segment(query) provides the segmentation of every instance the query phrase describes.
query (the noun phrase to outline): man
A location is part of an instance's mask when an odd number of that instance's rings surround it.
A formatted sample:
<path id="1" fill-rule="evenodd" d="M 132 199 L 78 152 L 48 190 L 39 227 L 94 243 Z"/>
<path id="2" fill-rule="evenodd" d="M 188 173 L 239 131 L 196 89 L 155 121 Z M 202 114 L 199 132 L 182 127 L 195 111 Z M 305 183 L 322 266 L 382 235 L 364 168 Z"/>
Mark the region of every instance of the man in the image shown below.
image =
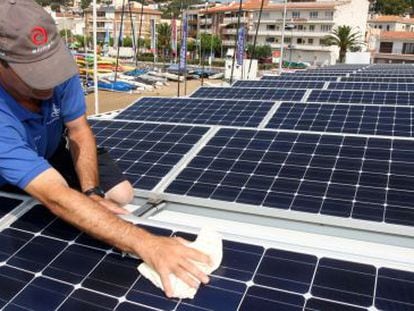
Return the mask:
<path id="1" fill-rule="evenodd" d="M 57 32 L 53 18 L 32 0 L 0 0 L 0 186 L 11 185 L 20 188 L 39 200 L 53 213 L 82 230 L 126 252 L 135 253 L 159 273 L 167 296 L 172 295 L 169 275 L 173 273 L 191 286 L 196 287 L 200 282 L 207 283 L 209 278 L 194 265 L 194 261 L 210 263 L 208 256 L 185 246 L 183 240 L 155 236 L 119 218 L 114 214 L 127 213 L 121 207 L 131 201 L 133 196 L 132 188 L 105 152 L 100 152 L 97 156 L 96 142 L 85 116 L 85 103 L 74 60 L 65 47 Z M 70 152 L 66 148 L 61 134 L 66 129 Z"/>

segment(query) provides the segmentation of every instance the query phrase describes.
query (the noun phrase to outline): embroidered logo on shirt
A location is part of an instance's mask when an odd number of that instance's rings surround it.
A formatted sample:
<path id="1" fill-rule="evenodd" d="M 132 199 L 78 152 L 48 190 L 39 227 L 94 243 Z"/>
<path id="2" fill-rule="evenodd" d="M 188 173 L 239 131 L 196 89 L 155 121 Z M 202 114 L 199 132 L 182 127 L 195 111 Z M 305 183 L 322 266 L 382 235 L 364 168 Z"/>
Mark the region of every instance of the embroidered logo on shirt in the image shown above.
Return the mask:
<path id="1" fill-rule="evenodd" d="M 54 118 L 60 117 L 60 111 L 61 109 L 57 107 L 55 103 L 54 104 L 53 102 L 52 107 L 51 117 Z"/>

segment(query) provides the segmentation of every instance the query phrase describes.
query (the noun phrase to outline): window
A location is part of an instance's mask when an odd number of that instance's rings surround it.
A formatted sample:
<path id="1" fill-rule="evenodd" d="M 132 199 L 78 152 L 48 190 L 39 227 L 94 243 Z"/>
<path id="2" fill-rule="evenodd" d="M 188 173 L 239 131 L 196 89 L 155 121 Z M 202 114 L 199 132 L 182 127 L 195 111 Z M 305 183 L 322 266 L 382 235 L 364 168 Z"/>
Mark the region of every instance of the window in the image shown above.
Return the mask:
<path id="1" fill-rule="evenodd" d="M 332 27 L 331 25 L 321 25 L 321 32 L 329 32 L 331 31 Z"/>
<path id="2" fill-rule="evenodd" d="M 334 14 L 334 12 L 332 11 L 326 11 L 325 13 L 325 17 L 328 19 L 332 19 Z"/>
<path id="3" fill-rule="evenodd" d="M 292 14 L 292 18 L 300 18 L 300 12 L 297 11 L 293 11 Z"/>
<path id="4" fill-rule="evenodd" d="M 284 39 L 284 43 L 291 43 L 291 37 L 285 37 Z"/>
<path id="5" fill-rule="evenodd" d="M 97 12 L 97 17 L 105 17 L 105 12 Z"/>
<path id="6" fill-rule="evenodd" d="M 402 53 L 405 54 L 414 54 L 414 43 L 403 43 L 403 48 Z"/>
<path id="7" fill-rule="evenodd" d="M 318 12 L 316 11 L 312 11 L 314 12 L 310 12 L 310 19 L 318 19 Z"/>
<path id="8" fill-rule="evenodd" d="M 380 45 L 379 52 L 382 53 L 392 53 L 393 45 L 393 43 L 391 42 L 381 42 Z"/>
<path id="9" fill-rule="evenodd" d="M 390 29 L 390 25 L 387 25 L 386 28 L 388 32 Z"/>
<path id="10" fill-rule="evenodd" d="M 309 25 L 309 31 L 314 32 L 315 30 L 315 25 Z"/>
<path id="11" fill-rule="evenodd" d="M 273 37 L 267 37 L 266 40 L 267 43 L 274 43 L 275 42 L 275 38 Z"/>
<path id="12" fill-rule="evenodd" d="M 301 38 L 297 38 L 297 44 L 304 44 L 304 40 Z"/>
<path id="13" fill-rule="evenodd" d="M 300 31 L 303 31 L 305 29 L 303 25 L 297 25 L 297 29 Z"/>
<path id="14" fill-rule="evenodd" d="M 378 28 L 381 29 L 382 29 L 382 25 L 379 25 Z"/>
<path id="15" fill-rule="evenodd" d="M 313 41 L 314 42 L 313 38 L 308 38 L 308 44 L 313 45 Z"/>
<path id="16" fill-rule="evenodd" d="M 266 30 L 269 30 L 274 31 L 276 29 L 276 25 L 266 25 Z"/>

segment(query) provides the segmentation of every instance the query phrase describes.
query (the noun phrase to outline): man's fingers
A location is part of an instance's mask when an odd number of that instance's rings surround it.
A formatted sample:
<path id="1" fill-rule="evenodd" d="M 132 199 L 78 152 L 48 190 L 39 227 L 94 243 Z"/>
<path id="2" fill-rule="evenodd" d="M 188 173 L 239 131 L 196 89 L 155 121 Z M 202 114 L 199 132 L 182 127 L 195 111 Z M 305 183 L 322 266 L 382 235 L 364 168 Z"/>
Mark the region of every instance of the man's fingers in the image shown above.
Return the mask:
<path id="1" fill-rule="evenodd" d="M 209 280 L 208 276 L 199 269 L 192 263 L 189 261 L 185 259 L 180 263 L 180 264 L 182 268 L 184 268 L 186 272 L 191 274 L 192 276 L 200 281 L 205 284 L 209 282 Z"/>
<path id="2" fill-rule="evenodd" d="M 160 276 L 161 280 L 164 290 L 165 293 L 167 297 L 171 298 L 173 294 L 170 280 L 169 276 L 169 272 L 167 271 L 160 271 Z"/>
<path id="3" fill-rule="evenodd" d="M 177 277 L 183 281 L 188 285 L 191 287 L 196 288 L 199 286 L 200 282 L 198 281 L 194 278 L 186 271 L 182 268 L 181 267 L 177 267 L 174 271 L 174 273 Z"/>
<path id="4" fill-rule="evenodd" d="M 187 255 L 189 259 L 196 261 L 212 266 L 213 264 L 213 263 L 210 257 L 207 255 L 195 249 L 191 248 L 187 248 Z"/>

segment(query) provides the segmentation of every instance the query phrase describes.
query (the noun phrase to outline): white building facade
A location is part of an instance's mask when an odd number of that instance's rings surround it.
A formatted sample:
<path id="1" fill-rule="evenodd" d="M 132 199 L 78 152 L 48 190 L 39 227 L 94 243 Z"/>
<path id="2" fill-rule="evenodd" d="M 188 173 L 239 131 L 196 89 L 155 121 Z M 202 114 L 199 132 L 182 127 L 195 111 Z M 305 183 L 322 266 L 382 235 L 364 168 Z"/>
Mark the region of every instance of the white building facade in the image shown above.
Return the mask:
<path id="1" fill-rule="evenodd" d="M 287 49 L 284 59 L 296 62 L 306 62 L 317 65 L 328 64 L 335 64 L 340 51 L 337 47 L 324 45 L 324 39 L 335 27 L 344 25 L 351 26 L 353 30 L 361 33 L 361 40 L 363 40 L 366 30 L 369 7 L 369 0 L 322 0 L 296 1 L 292 0 L 287 3 L 286 23 L 290 26 L 291 30 L 285 31 L 284 47 Z M 225 48 L 233 48 L 237 30 L 238 12 L 238 5 L 236 1 L 230 4 L 218 6 L 201 12 L 200 25 L 200 31 L 212 32 L 220 35 Z M 265 0 L 262 16 L 257 38 L 257 45 L 270 45 L 273 50 L 281 50 L 281 45 L 284 4 L 284 0 Z M 251 44 L 254 39 L 259 17 L 261 0 L 249 0 L 243 3 L 240 21 L 248 30 L 248 36 L 247 41 Z"/>

